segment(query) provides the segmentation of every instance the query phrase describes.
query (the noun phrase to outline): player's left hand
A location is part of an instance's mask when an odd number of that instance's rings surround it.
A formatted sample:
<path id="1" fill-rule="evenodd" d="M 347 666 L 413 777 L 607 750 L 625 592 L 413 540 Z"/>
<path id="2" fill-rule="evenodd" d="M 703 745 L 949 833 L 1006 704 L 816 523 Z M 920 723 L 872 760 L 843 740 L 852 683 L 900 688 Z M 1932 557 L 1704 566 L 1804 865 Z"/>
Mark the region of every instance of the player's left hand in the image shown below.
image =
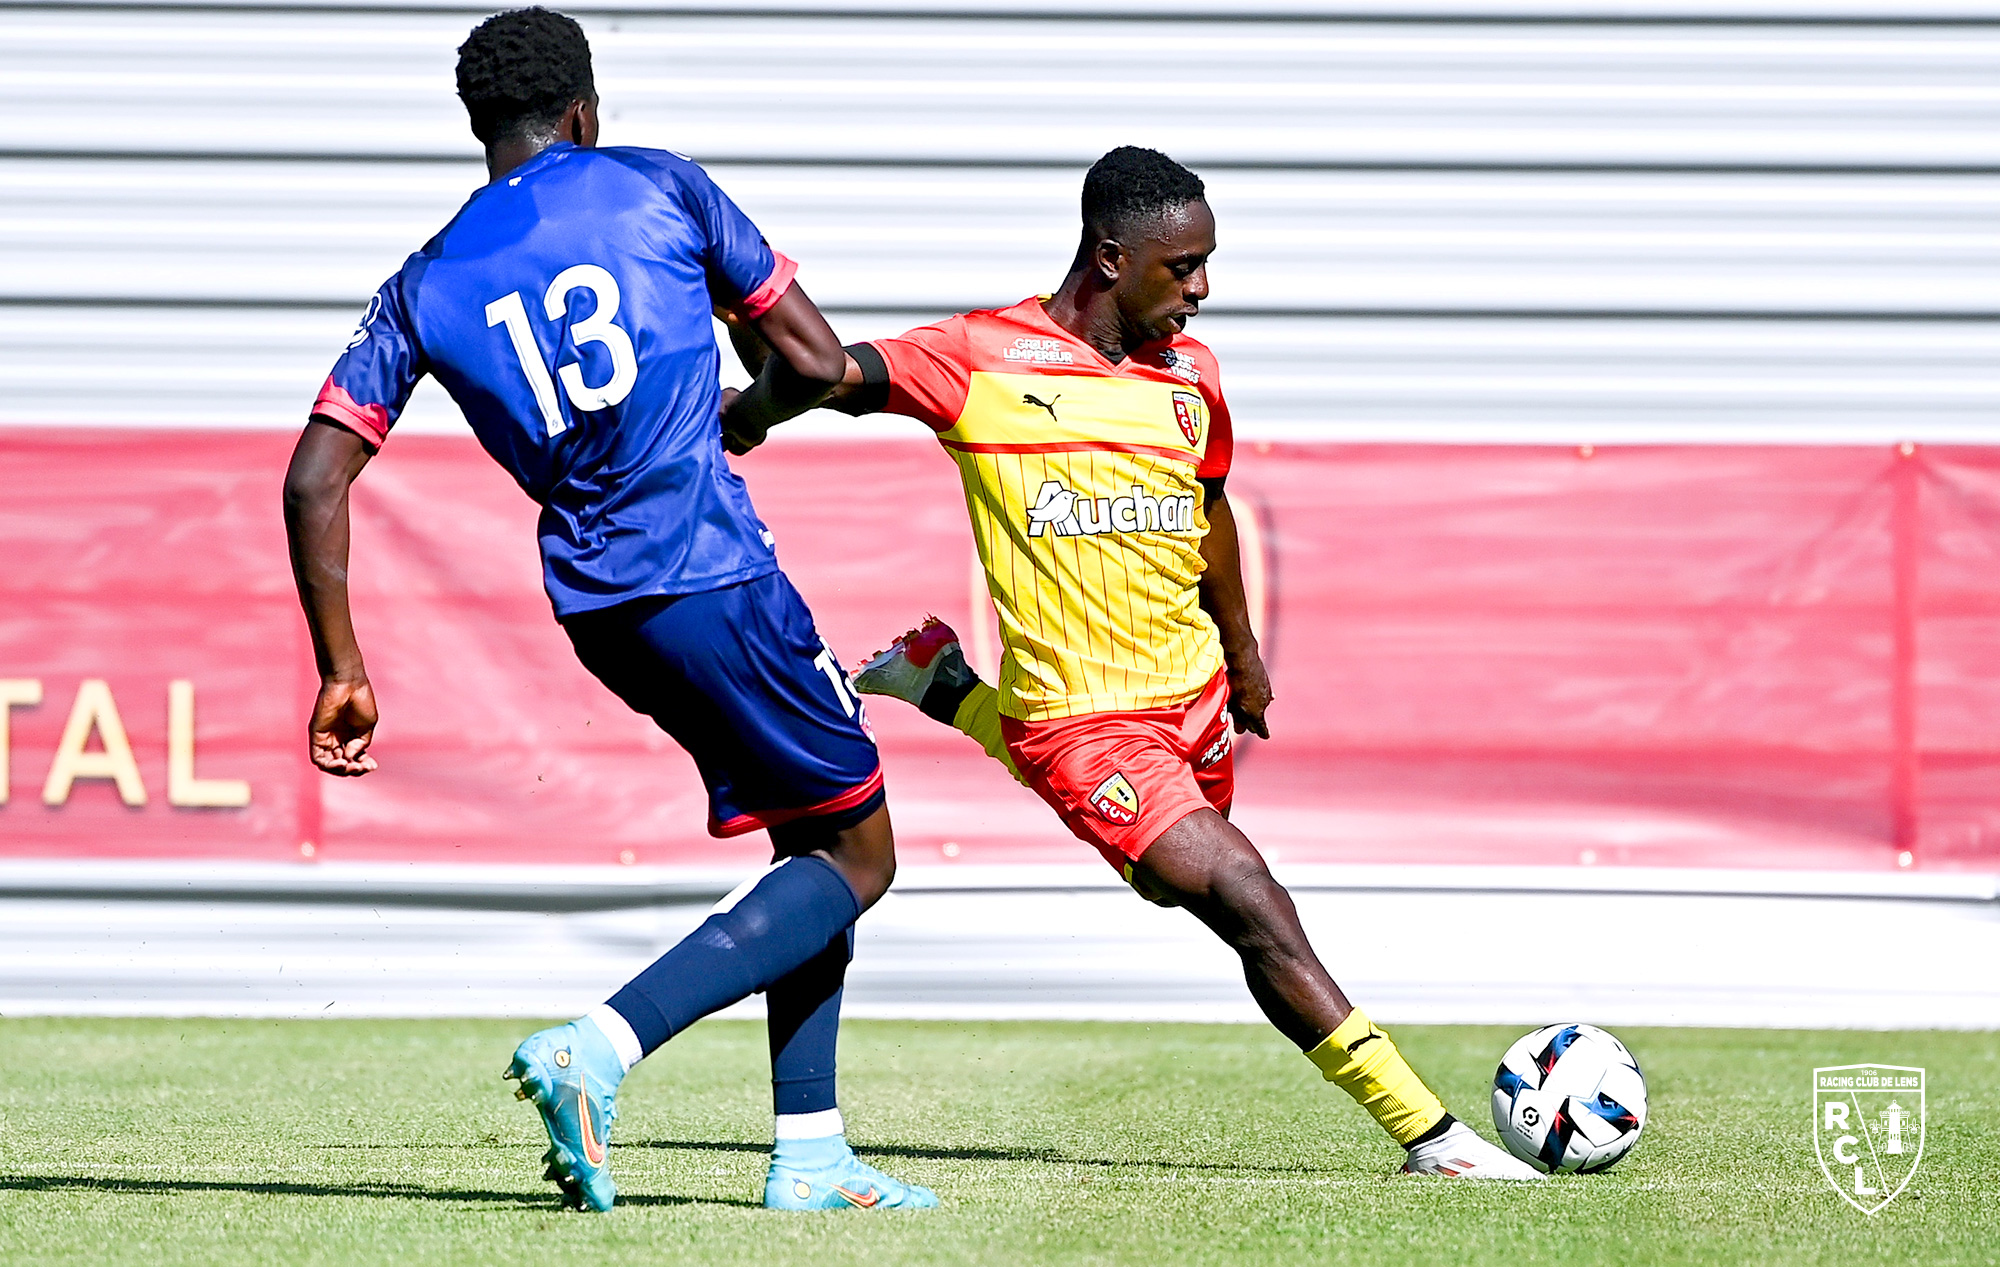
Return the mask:
<path id="1" fill-rule="evenodd" d="M 1267 740 L 1270 736 L 1264 714 L 1274 698 L 1268 674 L 1260 654 L 1254 648 L 1227 657 L 1226 677 L 1230 692 L 1229 709 L 1237 733 L 1252 733 Z"/>

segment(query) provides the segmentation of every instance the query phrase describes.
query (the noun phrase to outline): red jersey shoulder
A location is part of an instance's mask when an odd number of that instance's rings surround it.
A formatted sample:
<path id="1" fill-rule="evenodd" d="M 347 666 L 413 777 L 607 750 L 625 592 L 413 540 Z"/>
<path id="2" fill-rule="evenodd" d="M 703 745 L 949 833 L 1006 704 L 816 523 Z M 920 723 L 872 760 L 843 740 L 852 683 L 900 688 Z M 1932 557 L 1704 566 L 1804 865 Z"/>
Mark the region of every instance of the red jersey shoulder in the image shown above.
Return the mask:
<path id="1" fill-rule="evenodd" d="M 1007 308 L 977 311 L 965 314 L 969 350 L 978 368 L 1006 372 L 1047 370 L 1070 371 L 1077 369 L 1080 358 L 1074 342 L 1052 327 L 1041 308 L 1039 297 L 1031 297 Z"/>
<path id="2" fill-rule="evenodd" d="M 1182 334 L 1170 341 L 1161 352 L 1163 366 L 1177 379 L 1188 384 L 1200 394 L 1209 407 L 1210 419 L 1206 435 L 1202 437 L 1203 459 L 1196 474 L 1203 478 L 1221 478 L 1228 474 L 1233 458 L 1233 421 L 1220 384 L 1219 363 L 1211 350 L 1199 341 Z"/>

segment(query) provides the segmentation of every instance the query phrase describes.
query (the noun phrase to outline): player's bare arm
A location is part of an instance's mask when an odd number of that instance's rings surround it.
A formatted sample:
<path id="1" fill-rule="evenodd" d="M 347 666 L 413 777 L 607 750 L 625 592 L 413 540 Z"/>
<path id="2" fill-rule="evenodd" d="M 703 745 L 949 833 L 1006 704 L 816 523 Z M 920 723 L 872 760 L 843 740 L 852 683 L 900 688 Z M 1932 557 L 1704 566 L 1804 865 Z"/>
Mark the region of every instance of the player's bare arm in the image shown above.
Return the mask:
<path id="1" fill-rule="evenodd" d="M 1250 620 L 1241 571 L 1238 535 L 1232 507 L 1218 481 L 1205 481 L 1207 533 L 1200 548 L 1206 566 L 1200 584 L 1200 604 L 1215 623 L 1222 645 L 1229 689 L 1229 706 L 1237 733 L 1250 732 L 1268 740 L 1269 734 L 1265 713 L 1274 696 Z"/>
<path id="2" fill-rule="evenodd" d="M 756 376 L 750 386 L 739 393 L 725 394 L 722 423 L 725 441 L 732 452 L 745 453 L 763 441 L 770 427 L 819 405 L 842 383 L 848 359 L 825 317 L 796 282 L 766 313 L 747 322 L 731 316 L 732 337 L 746 366 Z"/>
<path id="3" fill-rule="evenodd" d="M 349 497 L 351 485 L 371 456 L 363 440 L 351 430 L 316 417 L 310 420 L 296 447 L 285 480 L 284 507 L 292 567 L 311 638 L 321 685 L 308 729 L 309 754 L 315 766 L 331 774 L 356 777 L 376 769 L 376 759 L 367 752 L 379 716 L 352 622 L 347 587 L 350 530 Z"/>

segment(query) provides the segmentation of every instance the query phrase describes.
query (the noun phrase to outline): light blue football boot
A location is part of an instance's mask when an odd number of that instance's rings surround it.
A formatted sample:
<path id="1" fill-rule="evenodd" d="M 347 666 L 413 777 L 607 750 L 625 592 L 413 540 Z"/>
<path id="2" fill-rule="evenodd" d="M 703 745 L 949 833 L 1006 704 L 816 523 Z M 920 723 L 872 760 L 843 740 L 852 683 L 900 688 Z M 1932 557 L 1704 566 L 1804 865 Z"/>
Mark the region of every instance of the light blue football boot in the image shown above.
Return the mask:
<path id="1" fill-rule="evenodd" d="M 841 1135 L 819 1139 L 779 1141 L 767 1177 L 764 1203 L 767 1208 L 790 1210 L 855 1209 L 923 1209 L 936 1207 L 939 1198 L 930 1190 L 898 1180 L 860 1161 Z"/>
<path id="2" fill-rule="evenodd" d="M 534 1033 L 519 1045 L 503 1078 L 520 1080 L 517 1097 L 535 1102 L 553 1147 L 543 1157 L 548 1166 L 545 1177 L 560 1184 L 565 1203 L 573 1208 L 607 1212 L 615 1202 L 616 1190 L 607 1161 L 611 1124 L 617 1119 L 616 1092 L 624 1076 L 623 1064 L 609 1041 L 593 1022 L 579 1021 Z"/>

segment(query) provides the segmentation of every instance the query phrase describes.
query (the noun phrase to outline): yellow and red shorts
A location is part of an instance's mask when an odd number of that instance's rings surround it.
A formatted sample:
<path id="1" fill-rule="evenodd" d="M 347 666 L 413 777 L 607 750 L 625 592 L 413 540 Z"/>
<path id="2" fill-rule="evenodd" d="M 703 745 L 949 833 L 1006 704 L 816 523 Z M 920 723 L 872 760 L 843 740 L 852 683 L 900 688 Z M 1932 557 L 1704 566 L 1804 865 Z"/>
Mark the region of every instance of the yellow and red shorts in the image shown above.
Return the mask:
<path id="1" fill-rule="evenodd" d="M 1008 750 L 1025 781 L 1057 812 L 1076 837 L 1092 845 L 1121 873 L 1170 827 L 1190 813 L 1208 807 L 1227 814 L 1234 794 L 1233 761 L 1226 677 L 1219 671 L 1198 697 L 1184 703 L 1155 709 L 1099 713 L 1032 722 L 1001 718 Z"/>

